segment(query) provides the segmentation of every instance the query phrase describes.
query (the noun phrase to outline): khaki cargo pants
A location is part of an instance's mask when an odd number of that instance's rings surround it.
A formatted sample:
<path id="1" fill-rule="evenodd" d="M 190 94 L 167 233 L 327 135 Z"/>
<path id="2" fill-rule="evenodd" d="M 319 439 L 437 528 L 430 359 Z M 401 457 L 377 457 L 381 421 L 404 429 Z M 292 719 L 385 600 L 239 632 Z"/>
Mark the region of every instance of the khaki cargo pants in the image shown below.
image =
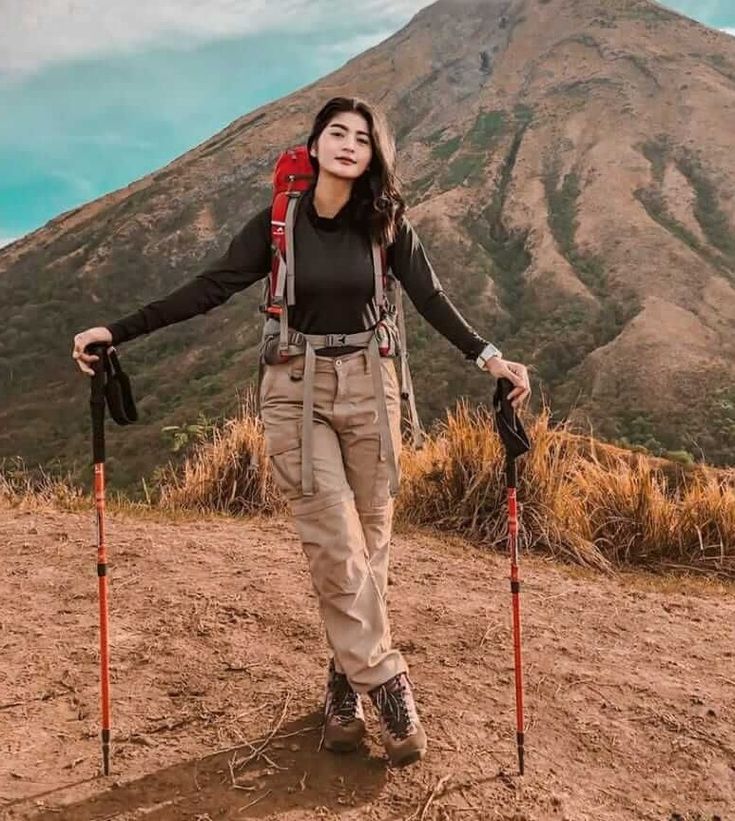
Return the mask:
<path id="1" fill-rule="evenodd" d="M 314 495 L 305 497 L 301 492 L 301 444 L 304 355 L 294 356 L 287 363 L 264 366 L 260 397 L 266 448 L 275 482 L 286 497 L 307 559 L 337 671 L 345 673 L 354 689 L 362 694 L 408 668 L 399 650 L 393 649 L 386 605 L 390 541 L 394 503 L 389 491 L 388 455 L 383 454 L 379 435 L 377 408 L 367 351 L 361 350 L 336 358 L 317 355 L 315 371 L 313 438 Z M 399 383 L 393 358 L 380 358 L 393 445 L 397 460 L 401 452 Z"/>

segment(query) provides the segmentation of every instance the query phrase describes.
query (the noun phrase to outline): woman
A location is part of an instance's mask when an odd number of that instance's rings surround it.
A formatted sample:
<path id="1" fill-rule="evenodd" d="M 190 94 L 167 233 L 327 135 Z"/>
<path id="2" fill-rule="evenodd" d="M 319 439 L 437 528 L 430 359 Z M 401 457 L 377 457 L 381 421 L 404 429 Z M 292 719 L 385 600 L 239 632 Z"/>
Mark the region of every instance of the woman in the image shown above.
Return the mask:
<path id="1" fill-rule="evenodd" d="M 309 492 L 304 494 L 301 453 L 305 354 L 296 354 L 283 363 L 265 364 L 259 396 L 266 442 L 275 480 L 286 497 L 307 558 L 332 652 L 325 698 L 324 745 L 332 751 L 355 750 L 366 731 L 360 695 L 368 694 L 378 712 L 383 742 L 392 765 L 408 764 L 424 757 L 427 744 L 417 713 L 405 659 L 392 645 L 386 605 L 389 548 L 393 510 L 391 470 L 380 435 L 375 384 L 367 345 L 333 345 L 333 335 L 354 335 L 373 330 L 383 315 L 375 297 L 372 245 L 375 241 L 387 247 L 387 262 L 421 315 L 465 355 L 494 377 L 506 377 L 515 385 L 509 397 L 515 409 L 531 395 L 527 371 L 520 363 L 510 362 L 466 323 L 443 292 L 416 233 L 404 214 L 405 206 L 396 180 L 394 141 L 382 113 L 361 99 L 338 97 L 329 101 L 316 116 L 307 146 L 316 181 L 302 196 L 294 226 L 296 304 L 288 312 L 289 327 L 325 344 L 312 352 L 313 421 Z M 267 275 L 271 267 L 270 205 L 253 217 L 232 240 L 227 251 L 202 273 L 166 297 L 104 327 L 91 328 L 75 336 L 73 355 L 83 373 L 93 374 L 85 347 L 94 342 L 117 344 L 212 309 Z M 393 357 L 378 358 L 392 446 L 395 470 L 401 447 L 399 386 Z"/>

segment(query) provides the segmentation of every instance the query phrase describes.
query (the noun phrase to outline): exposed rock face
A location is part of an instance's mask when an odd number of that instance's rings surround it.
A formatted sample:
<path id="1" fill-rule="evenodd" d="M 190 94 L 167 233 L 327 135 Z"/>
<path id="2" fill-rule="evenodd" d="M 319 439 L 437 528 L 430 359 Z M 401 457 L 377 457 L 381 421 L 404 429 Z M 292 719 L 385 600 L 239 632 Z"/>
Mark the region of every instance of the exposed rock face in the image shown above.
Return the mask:
<path id="1" fill-rule="evenodd" d="M 735 152 L 735 41 L 646 0 L 443 0 L 421 11 L 404 29 L 318 82 L 251 113 L 159 171 L 58 218 L 0 252 L 0 456 L 20 454 L 33 461 L 80 459 L 88 429 L 87 387 L 69 357 L 73 334 L 92 324 L 103 324 L 168 291 L 192 276 L 269 197 L 271 163 L 283 147 L 304 139 L 316 110 L 333 94 L 357 94 L 383 105 L 397 134 L 401 170 L 412 215 L 445 288 L 472 323 L 513 359 L 533 365 L 537 399 L 543 391 L 560 415 L 589 418 L 598 435 L 652 441 L 722 464 L 735 462 Z M 260 321 L 252 288 L 215 311 L 129 344 L 123 351 L 141 406 L 143 424 L 112 436 L 120 481 L 128 481 L 166 456 L 159 428 L 196 419 L 197 413 L 232 413 L 236 394 L 253 376 Z M 420 409 L 427 422 L 462 393 L 486 401 L 492 386 L 410 310 L 412 357 Z"/>

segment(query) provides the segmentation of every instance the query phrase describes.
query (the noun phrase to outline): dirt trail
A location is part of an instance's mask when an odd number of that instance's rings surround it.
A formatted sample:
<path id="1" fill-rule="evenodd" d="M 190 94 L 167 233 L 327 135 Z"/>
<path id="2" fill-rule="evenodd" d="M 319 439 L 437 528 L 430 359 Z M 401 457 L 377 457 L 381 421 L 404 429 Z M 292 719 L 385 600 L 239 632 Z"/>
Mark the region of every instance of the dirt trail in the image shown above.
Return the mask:
<path id="1" fill-rule="evenodd" d="M 395 535 L 390 594 L 394 639 L 408 659 L 431 749 L 423 764 L 397 772 L 386 768 L 372 710 L 368 708 L 370 737 L 363 751 L 344 757 L 318 751 L 320 711 L 327 656 L 315 600 L 295 533 L 288 521 L 203 519 L 183 523 L 109 513 L 113 719 L 113 776 L 99 778 L 96 553 L 93 514 L 0 510 L 1 615 L 0 622 L 0 817 L 9 819 L 108 820 L 217 819 L 517 819 L 585 821 L 735 819 L 735 589 L 701 584 L 655 585 L 642 573 L 611 580 L 539 558 L 522 556 L 527 752 L 526 776 L 517 777 L 508 563 L 503 554 L 484 554 L 460 541 L 407 531 Z M 261 757 L 252 754 L 277 726 Z"/>

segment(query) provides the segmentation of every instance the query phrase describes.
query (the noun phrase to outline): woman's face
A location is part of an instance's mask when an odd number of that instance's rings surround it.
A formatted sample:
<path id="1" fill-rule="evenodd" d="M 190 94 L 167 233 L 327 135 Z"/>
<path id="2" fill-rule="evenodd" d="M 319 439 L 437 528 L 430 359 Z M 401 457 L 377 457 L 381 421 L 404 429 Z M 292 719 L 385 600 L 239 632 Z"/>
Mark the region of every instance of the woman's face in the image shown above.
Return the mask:
<path id="1" fill-rule="evenodd" d="M 372 157 L 372 149 L 368 124 L 364 116 L 357 112 L 341 112 L 332 118 L 311 149 L 310 154 L 317 158 L 321 173 L 325 171 L 337 177 L 354 180 L 360 177 L 368 168 Z"/>

